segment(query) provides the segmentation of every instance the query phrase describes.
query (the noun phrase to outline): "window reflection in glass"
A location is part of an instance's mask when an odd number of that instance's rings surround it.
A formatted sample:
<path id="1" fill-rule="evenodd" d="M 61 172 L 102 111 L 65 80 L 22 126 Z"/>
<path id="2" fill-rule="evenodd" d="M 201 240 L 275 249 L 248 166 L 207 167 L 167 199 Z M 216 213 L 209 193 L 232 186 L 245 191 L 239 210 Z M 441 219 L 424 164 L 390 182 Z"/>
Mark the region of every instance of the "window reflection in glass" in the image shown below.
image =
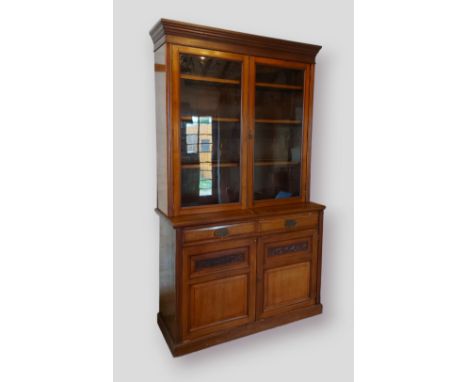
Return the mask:
<path id="1" fill-rule="evenodd" d="M 186 126 L 186 152 L 192 154 L 198 153 L 199 173 L 199 196 L 211 196 L 213 191 L 212 166 L 211 157 L 212 159 L 212 118 L 209 116 L 204 117 L 192 116 L 192 123 L 188 123 Z"/>
<path id="2" fill-rule="evenodd" d="M 181 207 L 188 207 L 239 202 L 240 198 L 240 184 L 241 86 L 242 63 L 238 61 L 231 61 L 203 55 L 180 54 L 180 111 L 181 175 Z"/>

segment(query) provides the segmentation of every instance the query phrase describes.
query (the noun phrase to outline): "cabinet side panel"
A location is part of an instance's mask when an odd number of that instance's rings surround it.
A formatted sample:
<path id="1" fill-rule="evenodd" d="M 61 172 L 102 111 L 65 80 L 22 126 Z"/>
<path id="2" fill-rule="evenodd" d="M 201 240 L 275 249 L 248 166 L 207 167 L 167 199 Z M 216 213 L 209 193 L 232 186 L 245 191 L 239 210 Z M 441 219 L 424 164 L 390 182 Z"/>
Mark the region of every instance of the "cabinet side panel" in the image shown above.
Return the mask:
<path id="1" fill-rule="evenodd" d="M 156 124 L 157 156 L 157 203 L 158 209 L 168 215 L 168 189 L 167 136 L 166 95 L 167 65 L 166 64 L 166 44 L 164 44 L 154 53 L 155 71 L 156 105 Z"/>
<path id="2" fill-rule="evenodd" d="M 160 229 L 159 252 L 159 306 L 160 314 L 163 318 L 166 325 L 174 338 L 176 334 L 177 324 L 177 320 L 176 315 L 177 311 L 176 307 L 177 303 L 176 298 L 176 232 L 173 228 L 168 220 L 160 215 Z"/>

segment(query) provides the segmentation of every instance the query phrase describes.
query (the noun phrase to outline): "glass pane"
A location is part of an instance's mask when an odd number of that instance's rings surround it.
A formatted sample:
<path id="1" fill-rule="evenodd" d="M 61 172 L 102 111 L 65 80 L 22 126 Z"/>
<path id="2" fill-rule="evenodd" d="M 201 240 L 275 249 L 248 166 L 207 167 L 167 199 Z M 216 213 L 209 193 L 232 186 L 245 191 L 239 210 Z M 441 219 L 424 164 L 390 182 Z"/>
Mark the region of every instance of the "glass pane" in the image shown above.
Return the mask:
<path id="1" fill-rule="evenodd" d="M 218 78 L 236 80 L 241 80 L 241 62 L 221 60 L 211 57 L 188 55 L 181 55 L 180 60 L 180 73 L 184 74 Z"/>
<path id="2" fill-rule="evenodd" d="M 255 117 L 254 174 L 254 200 L 271 199 L 279 199 L 300 196 L 300 181 L 303 119 L 303 84 L 304 74 L 302 70 L 289 69 L 256 65 Z"/>
<path id="3" fill-rule="evenodd" d="M 230 84 L 205 82 L 200 80 L 191 80 L 181 78 L 181 117 L 203 116 L 221 118 L 240 118 L 240 106 L 241 96 L 240 85 Z"/>
<path id="4" fill-rule="evenodd" d="M 268 83 L 281 84 L 294 85 L 303 86 L 303 70 L 290 69 L 274 67 L 262 65 L 256 65 L 256 82 L 261 83 Z"/>
<path id="5" fill-rule="evenodd" d="M 240 124 L 241 104 L 241 63 L 207 57 L 181 54 L 180 58 L 181 78 L 180 111 L 181 119 L 180 124 L 181 132 L 180 136 L 181 144 L 181 192 L 182 198 L 181 203 L 183 207 L 225 203 L 239 202 L 240 178 L 240 146 L 241 128 Z"/>
<path id="6" fill-rule="evenodd" d="M 211 117 L 192 117 L 193 121 L 182 121 L 181 126 L 181 155 L 183 164 L 192 164 L 204 161 L 220 163 L 239 163 L 240 159 L 240 127 L 239 123 L 231 122 L 221 122 L 213 121 Z"/>
<path id="7" fill-rule="evenodd" d="M 254 196 L 255 200 L 270 199 L 277 199 L 288 198 L 294 196 L 299 196 L 300 192 L 300 166 L 275 165 L 269 166 L 256 166 L 254 173 L 254 187 L 255 191 Z"/>
<path id="8" fill-rule="evenodd" d="M 303 94 L 302 89 L 296 90 L 277 88 L 257 87 L 256 86 L 255 105 L 255 114 L 257 119 L 278 119 L 296 121 L 301 122 L 303 111 Z"/>

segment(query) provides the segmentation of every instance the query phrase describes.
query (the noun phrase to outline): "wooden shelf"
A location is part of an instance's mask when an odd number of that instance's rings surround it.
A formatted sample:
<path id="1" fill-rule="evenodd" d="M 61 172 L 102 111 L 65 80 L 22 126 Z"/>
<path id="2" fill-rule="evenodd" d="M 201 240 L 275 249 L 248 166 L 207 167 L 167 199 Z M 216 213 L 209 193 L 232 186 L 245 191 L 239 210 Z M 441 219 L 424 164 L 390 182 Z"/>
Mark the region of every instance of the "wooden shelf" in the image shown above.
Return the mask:
<path id="1" fill-rule="evenodd" d="M 240 118 L 230 118 L 216 117 L 212 117 L 212 121 L 217 122 L 240 122 Z M 179 118 L 183 121 L 192 121 L 193 117 L 194 116 L 182 116 Z M 204 117 L 206 116 L 201 116 Z M 197 115 L 196 117 L 198 117 Z"/>
<path id="2" fill-rule="evenodd" d="M 281 124 L 302 124 L 302 120 L 288 120 L 270 119 L 256 119 L 255 122 L 258 123 L 262 123 Z"/>
<path id="3" fill-rule="evenodd" d="M 255 161 L 255 166 L 289 166 L 298 165 L 301 163 L 297 161 L 257 161 L 256 163 Z"/>
<path id="4" fill-rule="evenodd" d="M 235 80 L 218 78 L 214 77 L 201 76 L 185 74 L 181 74 L 180 77 L 182 79 L 197 81 L 210 82 L 214 83 L 233 84 L 240 84 L 240 80 Z"/>
<path id="5" fill-rule="evenodd" d="M 303 88 L 303 86 L 299 85 L 291 85 L 283 84 L 269 83 L 257 82 L 256 85 L 258 87 L 264 87 L 280 89 L 295 90 L 302 90 Z"/>
<path id="6" fill-rule="evenodd" d="M 239 167 L 239 163 L 237 162 L 218 163 L 216 162 L 200 162 L 202 163 L 182 164 L 182 168 L 195 168 L 193 169 L 199 168 L 204 164 L 211 164 L 212 167 Z"/>
<path id="7" fill-rule="evenodd" d="M 302 124 L 302 120 L 291 120 L 269 119 L 256 119 L 255 122 L 258 123 L 284 124 Z M 212 121 L 217 122 L 240 122 L 240 118 L 218 117 L 212 117 Z M 179 118 L 183 121 L 192 121 L 193 117 L 194 116 L 182 116 Z M 204 117 L 206 116 L 202 116 L 200 117 Z"/>

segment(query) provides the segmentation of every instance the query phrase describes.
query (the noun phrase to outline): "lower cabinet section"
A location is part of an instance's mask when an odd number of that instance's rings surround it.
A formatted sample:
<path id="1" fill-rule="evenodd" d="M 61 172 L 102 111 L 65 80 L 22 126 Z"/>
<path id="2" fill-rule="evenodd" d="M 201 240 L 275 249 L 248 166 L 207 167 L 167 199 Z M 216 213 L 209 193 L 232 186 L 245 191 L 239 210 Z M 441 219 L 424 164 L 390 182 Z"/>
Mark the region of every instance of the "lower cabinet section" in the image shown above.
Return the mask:
<path id="1" fill-rule="evenodd" d="M 241 325 L 253 320 L 283 313 L 290 310 L 312 305 L 316 303 L 317 255 L 318 238 L 315 229 L 306 231 L 287 233 L 261 237 L 257 244 L 257 239 L 225 240 L 221 242 L 185 247 L 183 251 L 185 293 L 183 294 L 185 314 L 183 338 L 187 339 L 194 338 Z"/>
<path id="2" fill-rule="evenodd" d="M 257 221 L 228 222 L 218 225 L 205 224 L 171 231 L 168 236 L 163 225 L 161 231 L 161 242 L 166 241 L 172 245 L 161 246 L 166 249 L 160 267 L 160 311 L 158 315 L 158 323 L 174 355 L 180 355 L 232 339 L 321 313 L 320 290 L 322 216 L 302 214 L 298 215 L 288 214 L 283 217 L 269 216 Z M 229 227 L 229 235 L 215 235 L 221 228 Z M 285 224 L 293 220 L 297 224 Z"/>

